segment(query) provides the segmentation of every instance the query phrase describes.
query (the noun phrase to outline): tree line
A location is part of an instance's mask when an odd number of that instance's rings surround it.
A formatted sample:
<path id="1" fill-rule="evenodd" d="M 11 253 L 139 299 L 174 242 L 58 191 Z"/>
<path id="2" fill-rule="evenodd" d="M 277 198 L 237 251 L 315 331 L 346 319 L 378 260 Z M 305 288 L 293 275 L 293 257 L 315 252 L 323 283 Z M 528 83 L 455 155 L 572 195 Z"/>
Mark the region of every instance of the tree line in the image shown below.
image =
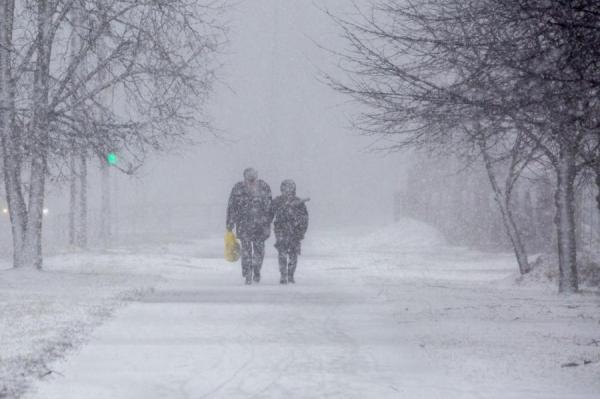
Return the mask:
<path id="1" fill-rule="evenodd" d="M 207 127 L 202 112 L 203 103 L 210 91 L 215 72 L 215 55 L 223 40 L 223 28 L 218 18 L 223 5 L 218 1 L 166 0 L 1 0 L 0 5 L 0 122 L 2 173 L 13 238 L 14 267 L 42 268 L 42 229 L 45 193 L 49 181 L 70 181 L 73 241 L 85 246 L 87 164 L 91 160 L 99 160 L 105 174 L 107 154 L 118 154 L 123 161 L 113 166 L 125 173 L 134 173 L 151 151 L 167 150 L 188 141 L 190 132 Z"/>
<path id="2" fill-rule="evenodd" d="M 429 154 L 450 155 L 467 165 L 477 163 L 484 172 L 491 187 L 504 231 L 515 254 L 521 274 L 527 274 L 531 268 L 523 236 L 524 230 L 517 220 L 514 195 L 518 184 L 532 176 L 548 176 L 555 210 L 554 219 L 555 241 L 558 260 L 560 292 L 577 292 L 578 286 L 576 217 L 577 213 L 576 187 L 582 181 L 596 186 L 597 208 L 600 212 L 600 116 L 599 112 L 600 58 L 600 3 L 592 0 L 383 0 L 370 2 L 368 7 L 356 7 L 356 16 L 346 17 L 332 16 L 341 28 L 348 47 L 340 52 L 341 68 L 347 73 L 344 79 L 329 78 L 333 87 L 366 105 L 367 110 L 357 118 L 357 125 L 365 134 L 377 136 L 383 150 L 393 151 L 411 148 L 425 151 Z"/>

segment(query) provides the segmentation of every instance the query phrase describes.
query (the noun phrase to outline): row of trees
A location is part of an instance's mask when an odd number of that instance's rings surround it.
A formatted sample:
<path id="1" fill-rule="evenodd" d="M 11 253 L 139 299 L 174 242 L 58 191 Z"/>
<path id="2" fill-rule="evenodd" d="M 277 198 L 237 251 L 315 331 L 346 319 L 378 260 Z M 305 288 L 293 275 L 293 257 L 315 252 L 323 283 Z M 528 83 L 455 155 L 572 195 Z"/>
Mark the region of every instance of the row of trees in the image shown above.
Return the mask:
<path id="1" fill-rule="evenodd" d="M 191 129 L 205 127 L 200 110 L 213 82 L 214 56 L 224 35 L 218 19 L 221 5 L 216 2 L 203 3 L 192 0 L 1 0 L 0 5 L 0 125 L 3 177 L 12 230 L 15 267 L 42 268 L 42 228 L 44 201 L 48 176 L 61 181 L 71 176 L 72 208 L 76 207 L 80 228 L 84 228 L 87 163 L 89 159 L 104 159 L 108 153 L 115 152 L 126 161 L 118 168 L 130 174 L 143 162 L 148 151 L 168 149 L 184 141 Z M 82 241 L 86 237 L 80 236 L 72 239 Z"/>
<path id="2" fill-rule="evenodd" d="M 511 244 L 503 227 L 502 218 L 494 199 L 494 193 L 490 186 L 488 176 L 481 164 L 476 162 L 466 168 L 462 160 L 449 157 L 438 157 L 433 165 L 426 155 L 417 155 L 408 169 L 405 183 L 395 195 L 395 217 L 410 217 L 425 221 L 437 227 L 452 244 L 463 245 L 486 250 L 511 250 Z M 512 192 L 511 208 L 519 234 L 529 254 L 552 254 L 556 244 L 554 229 L 553 175 L 537 175 L 525 172 Z M 597 210 L 596 199 L 597 190 L 592 180 L 580 178 L 576 188 L 576 229 L 579 254 L 584 255 L 581 262 L 578 258 L 579 271 L 589 274 L 581 277 L 590 279 L 593 258 L 597 259 L 600 242 L 600 214 Z"/>
<path id="3" fill-rule="evenodd" d="M 385 150 L 398 150 L 409 148 L 425 149 L 430 153 L 451 154 L 468 165 L 479 159 L 492 188 L 505 231 L 514 250 L 522 274 L 531 270 L 521 231 L 515 219 L 513 200 L 515 188 L 524 175 L 551 175 L 555 209 L 556 240 L 559 268 L 559 292 L 578 291 L 575 187 L 578 179 L 592 177 L 600 188 L 600 122 L 599 118 L 600 58 L 600 4 L 594 0 L 383 0 L 372 3 L 368 10 L 358 9 L 359 18 L 337 19 L 350 46 L 341 56 L 348 80 L 331 80 L 334 87 L 367 105 L 368 109 L 357 122 L 364 133 L 380 136 Z"/>

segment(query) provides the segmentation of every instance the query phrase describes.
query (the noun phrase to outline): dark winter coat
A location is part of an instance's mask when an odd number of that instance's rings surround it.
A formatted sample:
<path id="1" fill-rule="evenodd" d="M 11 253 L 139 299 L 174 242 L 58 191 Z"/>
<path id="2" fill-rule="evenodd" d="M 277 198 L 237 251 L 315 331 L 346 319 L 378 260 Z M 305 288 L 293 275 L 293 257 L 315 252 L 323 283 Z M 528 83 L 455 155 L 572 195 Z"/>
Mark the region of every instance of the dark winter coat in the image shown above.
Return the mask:
<path id="1" fill-rule="evenodd" d="M 270 214 L 272 197 L 271 190 L 268 184 L 262 180 L 258 180 L 253 191 L 243 182 L 237 183 L 233 188 L 230 195 L 228 204 L 226 225 L 228 229 L 236 228 L 236 234 L 239 239 L 243 241 L 265 241 L 270 235 L 271 212 Z"/>
<path id="2" fill-rule="evenodd" d="M 287 197 L 282 195 L 273 200 L 271 211 L 274 219 L 274 229 L 276 240 L 275 247 L 279 250 L 287 251 L 291 250 L 300 253 L 300 243 L 307 231 L 309 218 L 306 206 L 305 201 L 295 196 Z"/>

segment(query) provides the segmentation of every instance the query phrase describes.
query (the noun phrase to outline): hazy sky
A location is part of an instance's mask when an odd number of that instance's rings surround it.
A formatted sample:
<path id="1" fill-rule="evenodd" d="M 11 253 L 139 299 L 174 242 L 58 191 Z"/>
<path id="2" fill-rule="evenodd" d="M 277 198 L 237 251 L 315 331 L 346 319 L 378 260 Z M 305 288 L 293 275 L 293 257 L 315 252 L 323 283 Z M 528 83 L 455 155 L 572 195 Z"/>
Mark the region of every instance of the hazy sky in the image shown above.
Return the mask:
<path id="1" fill-rule="evenodd" d="M 243 169 L 251 165 L 258 170 L 260 177 L 267 181 L 276 196 L 282 179 L 291 178 L 297 182 L 299 196 L 310 197 L 311 225 L 324 227 L 345 224 L 383 223 L 392 216 L 392 192 L 397 184 L 401 158 L 365 152 L 370 140 L 349 129 L 349 119 L 356 106 L 322 82 L 320 71 L 336 71 L 336 58 L 315 43 L 337 50 L 344 45 L 337 28 L 319 7 L 327 7 L 336 12 L 343 12 L 349 1 L 335 0 L 314 2 L 310 0 L 245 0 L 232 7 L 228 14 L 230 26 L 229 43 L 222 55 L 223 65 L 209 111 L 224 140 L 213 140 L 175 155 L 162 155 L 144 168 L 141 178 L 133 181 L 119 179 L 118 202 L 122 204 L 137 202 L 161 204 L 168 206 L 214 204 L 224 220 L 225 204 L 232 186 L 241 179 Z"/>

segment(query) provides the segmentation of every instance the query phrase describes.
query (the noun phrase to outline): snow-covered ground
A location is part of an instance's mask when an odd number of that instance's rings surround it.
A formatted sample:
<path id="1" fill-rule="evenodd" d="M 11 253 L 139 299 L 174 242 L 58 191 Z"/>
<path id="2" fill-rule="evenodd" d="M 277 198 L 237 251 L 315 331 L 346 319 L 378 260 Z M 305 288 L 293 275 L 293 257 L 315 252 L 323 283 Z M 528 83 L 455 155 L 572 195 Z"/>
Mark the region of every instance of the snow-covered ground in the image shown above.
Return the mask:
<path id="1" fill-rule="evenodd" d="M 1 378 L 9 397 L 33 380 L 27 399 L 164 398 L 600 398 L 600 296 L 592 291 L 569 297 L 555 295 L 555 288 L 544 284 L 514 284 L 515 263 L 510 255 L 481 253 L 447 246 L 437 232 L 422 223 L 406 220 L 376 231 L 310 232 L 301 258 L 295 286 L 280 286 L 271 240 L 261 285 L 243 286 L 239 265 L 223 262 L 220 238 L 103 254 L 60 255 L 47 260 L 49 272 L 27 279 L 12 271 L 0 272 L 1 334 Z"/>
<path id="2" fill-rule="evenodd" d="M 94 328 L 109 318 L 114 311 L 128 301 L 141 295 L 160 280 L 158 276 L 143 275 L 133 276 L 126 270 L 107 273 L 108 258 L 102 256 L 82 255 L 52 257 L 48 259 L 45 272 L 29 272 L 6 270 L 9 264 L 2 264 L 0 274 L 0 398 L 16 398 L 25 390 L 32 379 L 49 375 L 52 361 L 62 357 L 72 349 L 81 345 Z M 121 266 L 129 260 L 135 263 L 135 258 L 128 256 L 114 256 L 112 262 Z"/>

